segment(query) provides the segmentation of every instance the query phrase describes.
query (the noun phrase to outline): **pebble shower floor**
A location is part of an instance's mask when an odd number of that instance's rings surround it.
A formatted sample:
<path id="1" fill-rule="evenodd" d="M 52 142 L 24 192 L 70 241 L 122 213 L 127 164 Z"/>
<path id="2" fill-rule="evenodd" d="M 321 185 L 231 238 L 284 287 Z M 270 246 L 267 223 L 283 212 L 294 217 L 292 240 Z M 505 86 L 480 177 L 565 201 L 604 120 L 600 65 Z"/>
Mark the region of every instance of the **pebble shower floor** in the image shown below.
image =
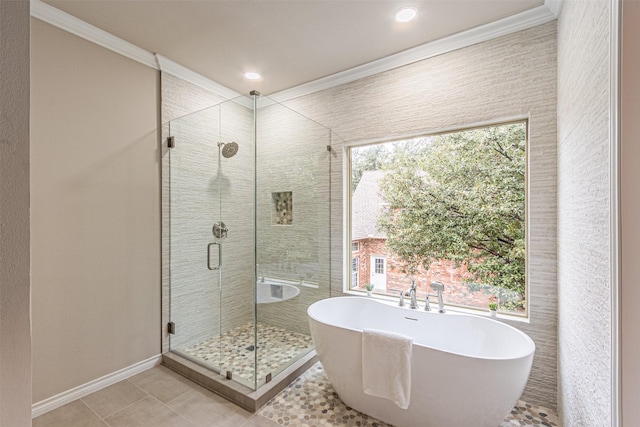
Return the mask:
<path id="1" fill-rule="evenodd" d="M 185 353 L 220 368 L 221 372 L 231 371 L 236 376 L 248 381 L 254 381 L 254 367 L 256 359 L 255 332 L 253 322 L 230 330 L 218 337 L 212 338 L 185 349 Z M 274 375 L 300 355 L 309 351 L 313 344 L 310 336 L 290 331 L 262 323 L 257 323 L 257 372 L 260 380 L 270 373 Z"/>

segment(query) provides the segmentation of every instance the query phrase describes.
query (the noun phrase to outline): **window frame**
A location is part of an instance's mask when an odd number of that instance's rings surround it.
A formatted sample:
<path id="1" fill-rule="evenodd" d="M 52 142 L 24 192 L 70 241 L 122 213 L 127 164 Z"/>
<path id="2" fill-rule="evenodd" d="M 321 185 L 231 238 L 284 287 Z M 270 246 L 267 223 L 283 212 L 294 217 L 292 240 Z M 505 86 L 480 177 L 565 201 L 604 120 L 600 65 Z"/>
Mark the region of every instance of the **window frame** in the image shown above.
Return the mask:
<path id="1" fill-rule="evenodd" d="M 513 124 L 523 123 L 525 128 L 525 198 L 525 273 L 524 312 L 514 312 L 500 311 L 498 315 L 518 319 L 529 320 L 531 297 L 529 277 L 530 249 L 530 212 L 531 208 L 530 199 L 529 167 L 531 138 L 530 137 L 530 118 L 526 116 L 515 116 L 500 120 L 490 121 L 464 126 L 459 126 L 387 137 L 348 142 L 343 145 L 343 175 L 344 231 L 343 239 L 346 245 L 352 243 L 352 195 L 351 191 L 352 179 L 352 160 L 351 149 L 424 137 L 429 137 Z M 352 287 L 350 270 L 351 260 L 353 256 L 352 251 L 344 251 L 346 258 L 345 280 L 343 284 L 343 292 L 360 295 L 362 290 Z M 445 305 L 464 311 L 468 311 L 472 313 L 487 313 L 489 309 L 452 303 L 445 301 Z M 385 293 L 377 296 L 385 299 L 398 300 L 399 296 L 393 294 Z"/>

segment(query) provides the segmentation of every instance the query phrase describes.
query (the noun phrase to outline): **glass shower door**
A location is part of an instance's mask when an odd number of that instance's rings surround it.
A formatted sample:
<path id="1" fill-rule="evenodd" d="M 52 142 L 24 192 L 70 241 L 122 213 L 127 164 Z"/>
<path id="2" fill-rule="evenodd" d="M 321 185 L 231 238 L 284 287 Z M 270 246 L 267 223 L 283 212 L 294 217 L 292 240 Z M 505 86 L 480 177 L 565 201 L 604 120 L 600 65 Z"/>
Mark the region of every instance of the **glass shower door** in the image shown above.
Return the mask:
<path id="1" fill-rule="evenodd" d="M 170 317 L 175 326 L 174 332 L 170 337 L 170 350 L 183 356 L 247 387 L 255 389 L 255 314 L 254 291 L 255 276 L 254 189 L 255 138 L 252 102 L 247 97 L 239 97 L 170 122 L 170 133 L 176 143 L 170 152 L 170 260 L 171 272 Z"/>
<path id="2" fill-rule="evenodd" d="M 213 224 L 220 221 L 219 158 L 218 137 L 220 133 L 219 105 L 175 120 L 170 123 L 170 134 L 174 139 L 174 147 L 170 149 L 170 317 L 174 331 L 170 336 L 170 350 L 219 372 L 221 356 L 219 342 L 221 327 L 220 315 L 221 295 L 220 287 L 222 254 L 220 241 L 213 236 Z"/>
<path id="3" fill-rule="evenodd" d="M 255 145 L 253 108 L 251 98 L 242 97 L 219 104 L 220 131 L 219 138 L 218 189 L 220 196 L 219 217 L 228 230 L 221 242 L 223 254 L 220 281 L 220 346 L 221 350 L 220 367 L 223 374 L 237 382 L 251 389 L 255 389 L 255 356 L 256 352 L 254 286 L 255 281 L 254 184 Z"/>

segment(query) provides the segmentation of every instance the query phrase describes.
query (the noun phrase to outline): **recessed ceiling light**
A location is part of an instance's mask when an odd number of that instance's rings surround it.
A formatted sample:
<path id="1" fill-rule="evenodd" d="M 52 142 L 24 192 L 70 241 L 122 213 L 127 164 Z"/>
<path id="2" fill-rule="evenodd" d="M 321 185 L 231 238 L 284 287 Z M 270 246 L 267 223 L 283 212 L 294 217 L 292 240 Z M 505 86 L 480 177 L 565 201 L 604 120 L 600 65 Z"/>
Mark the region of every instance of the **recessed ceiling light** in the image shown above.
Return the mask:
<path id="1" fill-rule="evenodd" d="M 395 20 L 402 23 L 411 21 L 412 20 L 417 16 L 417 10 L 416 8 L 412 6 L 407 6 L 409 7 L 404 7 L 398 10 L 395 15 Z"/>
<path id="2" fill-rule="evenodd" d="M 259 74 L 255 72 L 248 72 L 244 74 L 244 77 L 248 79 L 249 80 L 258 80 L 261 78 L 260 74 Z"/>

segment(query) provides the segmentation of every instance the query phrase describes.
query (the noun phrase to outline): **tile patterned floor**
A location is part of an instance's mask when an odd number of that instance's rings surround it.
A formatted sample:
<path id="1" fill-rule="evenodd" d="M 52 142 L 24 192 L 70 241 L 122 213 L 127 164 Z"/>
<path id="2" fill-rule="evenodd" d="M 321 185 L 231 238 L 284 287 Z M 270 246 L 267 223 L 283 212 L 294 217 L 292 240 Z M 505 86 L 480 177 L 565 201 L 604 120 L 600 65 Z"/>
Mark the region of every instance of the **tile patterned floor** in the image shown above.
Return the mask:
<path id="1" fill-rule="evenodd" d="M 292 426 L 296 427 L 355 426 L 390 427 L 389 425 L 347 407 L 342 403 L 328 381 L 319 362 L 301 376 L 269 402 L 257 414 L 252 414 L 162 366 L 153 368 L 33 419 L 33 427 L 263 427 Z M 549 410 L 519 401 L 513 411 L 498 427 L 533 426 L 555 427 L 560 425 L 556 414 Z"/>
<path id="2" fill-rule="evenodd" d="M 202 342 L 185 350 L 186 354 L 204 361 L 216 367 L 220 366 L 221 372 L 231 371 L 235 378 L 239 377 L 253 383 L 256 357 L 255 336 L 253 322 L 233 329 L 226 333 Z M 313 347 L 311 336 L 293 332 L 258 322 L 257 327 L 258 334 L 257 339 L 258 379 L 263 379 L 269 372 L 275 375 Z"/>
<path id="3" fill-rule="evenodd" d="M 553 411 L 543 407 L 527 403 L 523 401 L 518 401 L 511 413 L 498 427 L 531 426 L 558 427 L 560 426 L 558 415 Z"/>
<path id="4" fill-rule="evenodd" d="M 115 384 L 35 418 L 32 427 L 262 427 L 278 427 L 278 424 L 243 409 L 162 366 L 158 366 Z"/>
<path id="5" fill-rule="evenodd" d="M 299 427 L 326 426 L 357 426 L 390 427 L 390 425 L 361 413 L 344 405 L 326 377 L 321 365 L 317 363 L 269 402 L 260 410 L 258 414 L 283 426 Z M 547 409 L 519 401 L 511 413 L 498 427 L 533 426 L 556 427 L 560 425 L 556 413 Z"/>

